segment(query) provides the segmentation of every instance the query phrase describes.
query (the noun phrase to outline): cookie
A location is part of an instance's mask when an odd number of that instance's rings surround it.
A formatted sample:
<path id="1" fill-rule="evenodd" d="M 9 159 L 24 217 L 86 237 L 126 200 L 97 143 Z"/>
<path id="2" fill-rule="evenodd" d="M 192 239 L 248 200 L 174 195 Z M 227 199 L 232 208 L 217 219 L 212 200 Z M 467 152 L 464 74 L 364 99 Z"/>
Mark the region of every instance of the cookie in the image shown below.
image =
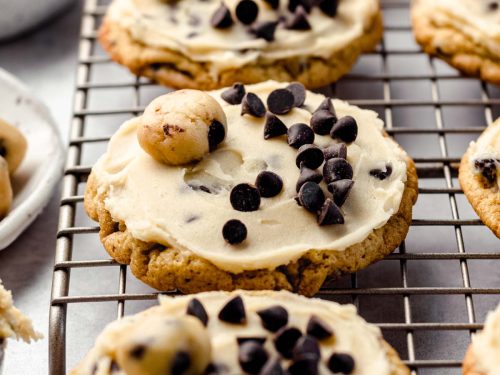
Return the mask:
<path id="1" fill-rule="evenodd" d="M 168 1 L 150 0 L 141 1 L 125 0 L 114 0 L 107 12 L 99 32 L 99 40 L 113 60 L 129 68 L 132 73 L 147 77 L 164 85 L 177 88 L 213 89 L 229 86 L 236 82 L 255 83 L 270 79 L 282 81 L 298 81 L 311 88 L 323 86 L 335 81 L 348 72 L 362 52 L 373 50 L 381 38 L 383 26 L 378 0 L 343 0 L 310 2 L 303 0 L 227 0 L 222 3 L 218 0 L 199 1 L 195 0 Z"/>
<path id="2" fill-rule="evenodd" d="M 128 374 L 175 374 L 174 367 L 183 362 L 186 374 L 232 374 L 284 374 L 287 369 L 289 374 L 348 374 L 407 375 L 409 371 L 392 348 L 383 339 L 380 329 L 368 323 L 357 315 L 355 307 L 317 299 L 309 299 L 286 292 L 250 292 L 236 291 L 232 293 L 211 292 L 190 296 L 160 298 L 160 304 L 133 316 L 129 316 L 108 325 L 97 339 L 94 346 L 71 374 L 75 375 L 106 374 L 121 370 Z M 199 335 L 194 339 L 204 343 L 208 337 L 208 348 L 201 354 L 195 350 L 201 345 L 186 346 L 186 341 L 192 339 L 192 327 L 184 324 L 187 318 L 198 320 L 196 327 Z M 207 367 L 199 371 L 192 367 L 207 362 Z M 159 346 L 168 340 L 171 344 L 158 351 Z M 165 357 L 162 352 L 176 352 L 177 355 Z M 127 371 L 132 363 L 136 367 L 134 372 Z"/>
<path id="3" fill-rule="evenodd" d="M 473 336 L 472 342 L 467 351 L 464 360 L 462 369 L 463 375 L 495 375 L 499 373 L 500 369 L 500 345 L 498 339 L 500 336 L 500 304 L 496 309 L 488 314 L 483 331 L 480 332 Z"/>
<path id="4" fill-rule="evenodd" d="M 414 164 L 408 156 L 383 130 L 383 123 L 374 112 L 358 108 L 338 100 L 332 101 L 337 118 L 352 116 L 348 139 L 356 138 L 349 145 L 329 134 L 323 135 L 315 134 L 309 125 L 312 115 L 325 99 L 323 95 L 308 92 L 303 106 L 294 108 L 279 117 L 269 112 L 264 118 L 242 112 L 243 104 L 228 104 L 224 98 L 226 89 L 209 93 L 223 108 L 227 121 L 227 137 L 216 150 L 208 154 L 199 162 L 176 166 L 158 162 L 142 149 L 137 140 L 137 131 L 143 120 L 141 116 L 127 121 L 112 138 L 107 151 L 94 166 L 88 180 L 84 202 L 87 213 L 100 224 L 100 239 L 111 257 L 123 264 L 129 264 L 134 275 L 151 286 L 161 290 L 179 289 L 187 293 L 211 290 L 258 289 L 286 289 L 309 295 L 316 293 L 326 279 L 361 269 L 391 253 L 405 237 L 410 225 L 412 208 L 417 196 L 417 179 Z M 286 83 L 271 81 L 244 87 L 264 104 L 272 92 L 287 87 Z M 306 153 L 298 146 L 309 141 L 322 150 L 327 160 L 315 170 L 306 167 L 318 157 L 316 152 Z M 272 117 L 288 130 L 287 134 L 266 138 L 266 128 Z M 274 173 L 264 178 L 260 175 L 263 171 Z M 337 152 L 331 151 L 334 144 L 340 145 Z"/>
<path id="5" fill-rule="evenodd" d="M 439 57 L 466 75 L 474 76 L 495 84 L 500 84 L 500 46 L 498 42 L 500 35 L 500 29 L 498 25 L 500 21 L 500 10 L 497 2 L 486 0 L 414 0 L 411 13 L 414 33 L 417 41 L 428 54 Z"/>
<path id="6" fill-rule="evenodd" d="M 27 148 L 27 141 L 19 130 L 13 126 L 0 119 L 0 156 L 4 158 L 7 162 L 10 174 L 13 174 L 18 168 L 25 156 Z"/>
<path id="7" fill-rule="evenodd" d="M 463 190 L 468 200 L 481 219 L 493 232 L 496 236 L 500 238 L 500 119 L 497 119 L 494 123 L 487 128 L 481 135 L 476 142 L 472 142 L 461 160 L 459 171 L 459 180 Z"/>
<path id="8" fill-rule="evenodd" d="M 0 156 L 0 219 L 6 216 L 12 204 L 13 194 L 10 180 L 9 171 L 7 163 L 4 158 Z"/>
<path id="9" fill-rule="evenodd" d="M 223 141 L 226 135 L 226 117 L 220 105 L 209 95 L 203 92 L 195 90 L 178 90 L 157 98 L 150 103 L 145 110 L 137 133 L 139 143 L 144 150 L 157 160 L 172 165 L 180 165 L 202 159 L 204 155 L 213 150 Z"/>

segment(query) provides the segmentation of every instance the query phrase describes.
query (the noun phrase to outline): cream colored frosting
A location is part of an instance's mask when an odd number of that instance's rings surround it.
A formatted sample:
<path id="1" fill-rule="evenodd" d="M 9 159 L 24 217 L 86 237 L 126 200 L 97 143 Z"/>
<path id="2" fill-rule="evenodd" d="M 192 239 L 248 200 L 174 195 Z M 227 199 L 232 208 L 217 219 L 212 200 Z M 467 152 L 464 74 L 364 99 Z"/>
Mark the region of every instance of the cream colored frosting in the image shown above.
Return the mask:
<path id="1" fill-rule="evenodd" d="M 383 135 L 383 124 L 375 112 L 358 108 L 338 100 L 333 100 L 338 116 L 352 115 L 357 121 L 359 129 L 357 140 L 348 146 L 348 160 L 353 167 L 355 183 L 346 202 L 342 207 L 346 224 L 321 227 L 316 223 L 316 217 L 297 204 L 294 198 L 299 171 L 295 163 L 297 150 L 289 146 L 283 137 L 267 140 L 263 138 L 264 119 L 240 115 L 241 105 L 228 105 L 220 97 L 220 90 L 211 93 L 221 104 L 227 116 L 228 133 L 225 141 L 217 149 L 194 166 L 172 167 L 157 162 L 138 145 L 136 133 L 139 119 L 133 119 L 123 124 L 110 141 L 106 154 L 102 156 L 93 168 L 100 194 L 106 194 L 105 206 L 115 220 L 123 221 L 134 238 L 189 250 L 211 262 L 222 269 L 237 273 L 247 270 L 266 268 L 273 269 L 296 259 L 309 250 L 342 250 L 362 241 L 376 228 L 382 227 L 399 208 L 406 181 L 406 155 L 393 140 Z M 230 189 L 238 183 L 253 183 L 258 173 L 266 169 L 277 173 L 284 181 L 283 191 L 274 198 L 263 198 L 259 210 L 251 212 L 240 212 L 232 208 L 229 198 Z M 311 113 L 325 98 L 321 95 L 307 92 L 306 108 L 295 108 L 287 115 L 279 116 L 287 126 L 300 122 L 309 124 Z M 234 246 L 227 244 L 222 237 L 222 226 L 230 219 L 240 219 L 248 228 L 248 237 L 241 245 Z M 264 102 L 271 91 L 285 85 L 270 81 L 246 87 L 247 91 L 256 93 Z M 370 175 L 369 171 L 375 168 L 384 169 L 387 162 L 392 165 L 392 174 L 382 181 Z M 315 144 L 324 146 L 334 143 L 331 137 L 316 135 Z M 218 194 L 210 194 L 190 188 L 188 184 L 196 186 L 205 185 Z"/>
<path id="2" fill-rule="evenodd" d="M 482 331 L 473 337 L 473 351 L 478 365 L 485 375 L 500 375 L 500 306 L 499 304 L 495 311 L 490 312 L 487 317 L 483 331 Z"/>
<path id="3" fill-rule="evenodd" d="M 262 39 L 258 39 L 248 33 L 248 27 L 237 21 L 234 10 L 239 0 L 225 0 L 224 2 L 231 11 L 235 22 L 231 28 L 224 30 L 215 29 L 210 24 L 210 18 L 220 4 L 220 0 L 181 0 L 173 6 L 159 0 L 114 0 L 108 12 L 108 17 L 128 30 L 133 39 L 149 46 L 162 47 L 177 51 L 198 62 L 211 62 L 215 74 L 226 69 L 237 68 L 251 63 L 272 61 L 286 58 L 308 56 L 327 57 L 347 46 L 371 27 L 374 17 L 379 11 L 378 0 L 341 0 L 336 17 L 330 17 L 322 13 L 319 8 L 314 8 L 309 17 L 312 30 L 306 31 L 288 30 L 280 25 L 275 34 L 275 41 L 270 43 Z M 288 0 L 281 0 L 278 13 L 262 0 L 256 0 L 260 9 L 257 21 L 276 20 L 279 14 L 291 16 L 287 9 Z M 192 33 L 198 33 L 195 37 L 187 37 Z"/>
<path id="4" fill-rule="evenodd" d="M 122 346 L 127 335 L 123 334 L 147 319 L 152 319 L 159 316 L 166 318 L 176 317 L 181 319 L 186 313 L 186 306 L 194 296 L 204 305 L 209 317 L 207 328 L 211 342 L 212 363 L 227 366 L 228 371 L 221 373 L 235 375 L 242 373 L 238 361 L 238 348 L 236 337 L 267 337 L 265 348 L 274 358 L 277 354 L 272 341 L 273 334 L 263 328 L 261 321 L 256 311 L 276 305 L 281 305 L 289 312 L 289 326 L 294 326 L 304 332 L 311 315 L 315 314 L 330 326 L 334 333 L 334 337 L 320 342 L 322 358 L 319 366 L 320 374 L 332 374 L 326 367 L 326 361 L 333 352 L 350 354 L 355 359 L 355 369 L 352 375 L 383 375 L 392 373 L 393 365 L 388 358 L 380 330 L 362 319 L 357 313 L 353 305 L 342 305 L 317 299 L 310 299 L 287 292 L 247 292 L 237 291 L 232 293 L 218 292 L 201 293 L 193 296 L 171 297 L 160 297 L 160 305 L 135 315 L 110 324 L 97 340 L 94 347 L 73 374 L 78 375 L 90 374 L 97 361 L 99 369 L 109 369 L 109 364 L 118 347 Z M 244 302 L 247 319 L 246 324 L 230 324 L 220 321 L 217 317 L 220 310 L 228 300 L 237 295 L 241 295 Z M 148 338 L 138 334 L 134 339 L 139 343 Z M 96 374 L 109 374 L 107 370 Z"/>
<path id="5" fill-rule="evenodd" d="M 476 173 L 481 173 L 474 166 L 474 162 L 477 160 L 488 159 L 492 159 L 496 160 L 497 172 L 497 184 L 500 189 L 500 119 L 499 119 L 485 130 L 481 135 L 476 142 L 471 142 L 470 148 L 472 152 L 470 160 L 471 166 Z"/>
<path id="6" fill-rule="evenodd" d="M 0 279 L 0 339 L 3 339 L 13 337 L 29 342 L 33 340 L 41 339 L 42 335 L 33 329 L 30 319 L 23 315 L 13 304 L 11 292 L 6 290 Z"/>
<path id="7" fill-rule="evenodd" d="M 129 121 L 113 136 L 107 152 L 95 166 L 93 170 L 102 191 L 108 195 L 105 204 L 114 219 L 124 221 L 134 237 L 143 240 L 188 249 L 209 260 L 221 268 L 234 272 L 262 268 L 274 268 L 297 258 L 310 249 L 325 250 L 341 250 L 361 241 L 375 228 L 382 226 L 398 210 L 406 177 L 405 155 L 392 140 L 381 135 L 382 123 L 374 112 L 362 110 L 339 101 L 334 102 L 339 116 L 352 115 L 357 119 L 360 131 L 357 140 L 348 147 L 348 160 L 353 164 L 355 185 L 344 207 L 346 225 L 319 228 L 314 217 L 295 203 L 295 185 L 299 172 L 295 165 L 296 150 L 288 146 L 283 139 L 263 140 L 263 120 L 240 115 L 240 105 L 232 106 L 220 100 L 219 91 L 214 96 L 224 108 L 228 121 L 228 137 L 218 150 L 193 167 L 170 167 L 155 161 L 139 147 L 136 139 L 137 119 Z M 284 191 L 275 198 L 263 199 L 260 210 L 253 212 L 236 212 L 229 203 L 230 188 L 240 182 L 253 182 L 260 171 L 267 168 L 281 176 L 285 184 Z M 249 235 L 245 243 L 237 247 L 226 244 L 221 235 L 221 229 L 226 221 L 233 218 L 240 219 L 247 226 Z M 281 117 L 288 126 L 298 122 L 309 123 L 310 113 L 307 109 L 294 109 L 287 115 Z M 247 90 L 257 93 L 264 101 L 270 92 L 283 84 L 269 82 L 252 86 L 247 86 Z M 393 165 L 393 174 L 382 182 L 368 174 L 372 168 L 383 168 L 388 161 Z M 307 106 L 312 110 L 322 101 L 323 96 L 308 93 Z M 219 194 L 209 194 L 189 188 L 186 184 L 207 185 Z M 316 136 L 316 143 L 323 147 L 333 142 L 329 136 Z"/>
<path id="8" fill-rule="evenodd" d="M 431 17 L 438 26 L 448 27 L 452 27 L 469 36 L 475 43 L 488 49 L 493 54 L 500 56 L 500 9 L 492 11 L 489 7 L 491 0 L 418 0 L 420 5 L 425 5 L 429 10 L 426 14 Z"/>

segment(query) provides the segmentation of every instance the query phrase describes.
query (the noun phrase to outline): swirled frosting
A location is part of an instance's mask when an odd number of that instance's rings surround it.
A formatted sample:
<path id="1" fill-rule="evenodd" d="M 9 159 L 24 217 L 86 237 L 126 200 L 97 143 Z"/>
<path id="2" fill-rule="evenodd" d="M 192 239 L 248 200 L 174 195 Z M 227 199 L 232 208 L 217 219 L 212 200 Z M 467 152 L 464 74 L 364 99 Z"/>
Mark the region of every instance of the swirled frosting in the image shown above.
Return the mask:
<path id="1" fill-rule="evenodd" d="M 496 309 L 496 310 L 489 313 L 487 317 L 483 331 L 477 334 L 473 338 L 473 352 L 480 370 L 486 375 L 500 375 L 500 304 Z"/>

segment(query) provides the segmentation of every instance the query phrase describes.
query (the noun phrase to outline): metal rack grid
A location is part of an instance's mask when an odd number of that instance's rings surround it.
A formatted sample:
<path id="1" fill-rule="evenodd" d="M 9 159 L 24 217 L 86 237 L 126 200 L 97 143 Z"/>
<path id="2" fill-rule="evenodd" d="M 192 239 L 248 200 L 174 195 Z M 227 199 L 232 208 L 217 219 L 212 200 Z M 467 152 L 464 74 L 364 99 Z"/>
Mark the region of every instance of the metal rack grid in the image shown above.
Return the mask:
<path id="1" fill-rule="evenodd" d="M 383 41 L 376 51 L 363 55 L 353 71 L 336 84 L 322 90 L 326 94 L 347 99 L 354 104 L 376 110 L 385 121 L 388 132 L 406 148 L 416 161 L 420 182 L 420 195 L 409 236 L 396 252 L 366 270 L 331 283 L 321 290 L 318 297 L 356 304 L 364 317 L 382 328 L 385 337 L 397 350 L 414 374 L 458 374 L 465 349 L 475 331 L 481 328 L 486 312 L 500 302 L 500 249 L 498 240 L 483 226 L 466 202 L 456 178 L 458 162 L 469 141 L 475 139 L 500 111 L 500 90 L 483 82 L 461 76 L 443 63 L 422 53 L 412 40 L 409 18 L 409 0 L 382 0 L 386 28 Z M 96 33 L 106 8 L 106 2 L 86 0 L 82 21 L 79 59 L 69 148 L 63 181 L 50 312 L 50 374 L 64 374 L 76 361 L 66 361 L 67 346 L 76 347 L 76 358 L 82 358 L 95 336 L 82 346 L 78 339 L 95 320 L 103 320 L 96 330 L 109 321 L 101 311 L 102 303 L 113 303 L 119 318 L 125 314 L 126 305 L 139 301 L 138 309 L 144 308 L 143 302 L 155 300 L 158 294 L 130 278 L 127 267 L 107 258 L 97 240 L 98 227 L 85 220 L 82 205 L 85 182 L 93 160 L 86 156 L 101 154 L 110 136 L 123 119 L 140 113 L 149 100 L 164 90 L 148 80 L 132 76 L 109 59 L 96 43 Z M 73 306 L 87 306 L 90 316 L 87 321 L 79 322 L 82 316 L 72 320 L 67 310 Z M 116 292 L 96 290 L 98 284 L 111 284 Z M 105 283 L 95 281 L 104 272 L 112 272 Z M 66 337 L 70 327 L 75 333 L 75 340 Z M 119 79 L 111 79 L 113 71 Z"/>

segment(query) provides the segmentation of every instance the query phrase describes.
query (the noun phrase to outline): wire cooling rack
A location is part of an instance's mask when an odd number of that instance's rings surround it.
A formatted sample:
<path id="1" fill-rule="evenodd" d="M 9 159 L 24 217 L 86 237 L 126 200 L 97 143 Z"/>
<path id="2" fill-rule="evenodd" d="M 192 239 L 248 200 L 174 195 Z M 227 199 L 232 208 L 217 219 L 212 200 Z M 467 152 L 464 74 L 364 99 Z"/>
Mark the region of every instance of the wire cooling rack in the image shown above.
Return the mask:
<path id="1" fill-rule="evenodd" d="M 474 332 L 481 328 L 487 311 L 493 309 L 500 300 L 500 242 L 484 227 L 468 204 L 457 182 L 457 165 L 468 144 L 498 115 L 500 107 L 500 90 L 476 79 L 462 77 L 447 65 L 422 53 L 413 40 L 409 18 L 409 1 L 382 0 L 386 28 L 383 41 L 376 51 L 363 55 L 351 73 L 336 84 L 321 91 L 329 95 L 349 100 L 354 104 L 377 111 L 385 121 L 387 130 L 412 156 L 417 164 L 420 181 L 420 196 L 414 211 L 414 220 L 406 241 L 390 256 L 365 270 L 331 283 L 321 290 L 319 297 L 357 305 L 361 316 L 381 327 L 385 337 L 396 349 L 414 374 L 459 374 L 462 357 Z M 151 99 L 167 90 L 144 79 L 135 77 L 109 59 L 96 42 L 96 34 L 107 4 L 97 0 L 86 0 L 83 17 L 70 143 L 63 183 L 50 312 L 50 374 L 63 374 L 83 357 L 104 325 L 118 317 L 139 311 L 155 303 L 158 293 L 136 280 L 125 267 L 108 258 L 98 239 L 98 227 L 85 216 L 82 204 L 86 178 L 94 161 L 104 152 L 108 139 L 124 120 L 140 113 Z"/>

